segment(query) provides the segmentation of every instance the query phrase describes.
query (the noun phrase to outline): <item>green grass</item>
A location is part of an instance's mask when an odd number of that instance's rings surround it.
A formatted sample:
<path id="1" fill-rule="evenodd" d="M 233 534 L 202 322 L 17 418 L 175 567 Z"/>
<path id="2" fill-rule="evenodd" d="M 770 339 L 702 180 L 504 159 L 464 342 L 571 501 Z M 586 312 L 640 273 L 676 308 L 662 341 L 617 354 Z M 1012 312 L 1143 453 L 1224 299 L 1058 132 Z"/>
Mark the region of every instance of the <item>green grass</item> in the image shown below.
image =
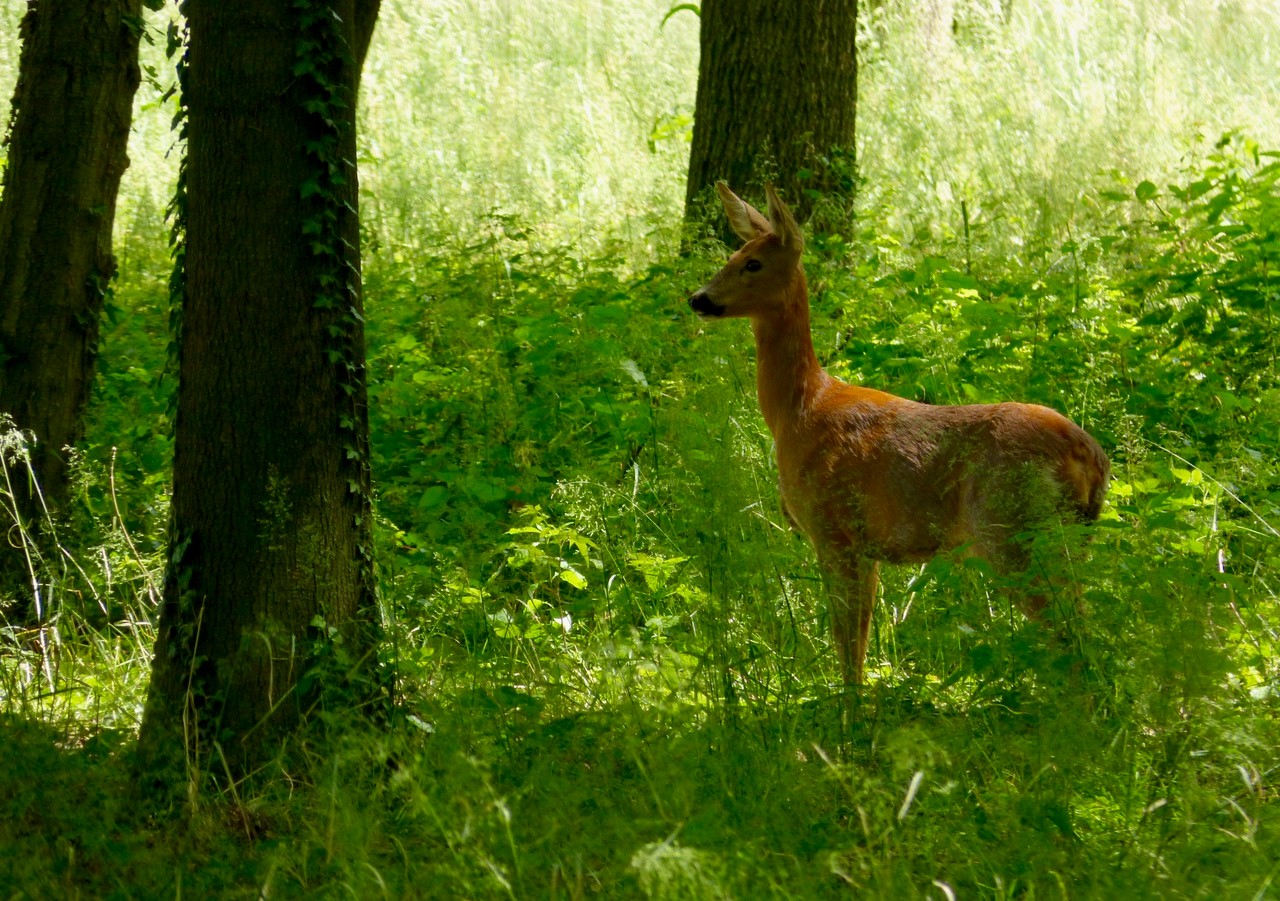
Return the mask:
<path id="1" fill-rule="evenodd" d="M 839 679 L 811 554 L 778 511 L 769 439 L 756 409 L 750 332 L 740 323 L 699 324 L 683 300 L 717 266 L 724 249 L 675 254 L 685 151 L 678 118 L 691 108 L 697 22 L 686 11 L 657 28 L 668 4 L 387 4 L 364 87 L 366 294 L 382 590 L 401 695 L 396 723 L 379 733 L 328 710 L 279 762 L 234 788 L 200 771 L 179 799 L 145 798 L 130 779 L 130 750 L 146 682 L 164 537 L 169 445 L 164 226 L 168 110 L 143 107 L 117 229 L 122 258 L 73 512 L 46 551 L 49 612 L 41 628 L 0 628 L 0 884 L 14 897 L 831 897 L 1270 897 L 1278 877 L 1280 410 L 1277 167 L 1250 140 L 1216 136 L 1237 125 L 1264 148 L 1280 146 L 1262 97 L 1274 95 L 1274 12 L 1268 4 L 1033 7 L 1016 3 L 1008 35 L 967 17 L 941 62 L 916 49 L 911 24 L 893 4 L 867 22 L 862 110 L 863 193 L 853 238 L 809 235 L 817 352 L 836 374 L 935 403 L 1024 399 L 1055 405 L 1091 430 L 1111 453 L 1116 475 L 1103 521 L 1044 557 L 1057 582 L 1082 585 L 1087 615 L 1057 614 L 1055 631 L 1024 621 L 996 579 L 959 559 L 888 571 L 874 628 L 868 692 L 842 727 Z M 0 71 L 12 80 L 13 32 L 0 28 Z"/>
<path id="2" fill-rule="evenodd" d="M 867 195 L 891 210 L 888 232 L 908 244 L 955 237 L 963 231 L 963 200 L 977 241 L 1004 257 L 1036 246 L 1044 233 L 1062 235 L 1078 217 L 1093 218 L 1089 199 L 1100 178 L 1111 173 L 1158 178 L 1200 158 L 1222 133 L 1236 129 L 1269 147 L 1277 144 L 1273 99 L 1279 90 L 1280 10 L 1264 0 L 1225 4 L 1206 0 L 1111 3 L 1077 0 L 1042 3 L 1012 2 L 1008 23 L 1001 23 L 999 3 L 969 3 L 957 1 L 957 34 L 930 45 L 913 13 L 921 4 L 887 3 L 865 18 L 865 40 L 860 47 L 859 150 Z"/>

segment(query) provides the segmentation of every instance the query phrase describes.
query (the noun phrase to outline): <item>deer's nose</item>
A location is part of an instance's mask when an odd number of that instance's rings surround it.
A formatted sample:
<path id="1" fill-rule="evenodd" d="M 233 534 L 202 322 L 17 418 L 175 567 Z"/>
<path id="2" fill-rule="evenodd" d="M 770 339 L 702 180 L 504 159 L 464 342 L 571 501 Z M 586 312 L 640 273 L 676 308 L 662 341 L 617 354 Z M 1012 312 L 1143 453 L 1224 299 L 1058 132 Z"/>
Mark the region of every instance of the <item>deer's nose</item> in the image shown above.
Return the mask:
<path id="1" fill-rule="evenodd" d="M 721 305 L 714 303 L 704 291 L 700 290 L 694 294 L 689 298 L 689 306 L 702 317 L 719 317 L 724 315 L 725 311 L 725 307 Z"/>

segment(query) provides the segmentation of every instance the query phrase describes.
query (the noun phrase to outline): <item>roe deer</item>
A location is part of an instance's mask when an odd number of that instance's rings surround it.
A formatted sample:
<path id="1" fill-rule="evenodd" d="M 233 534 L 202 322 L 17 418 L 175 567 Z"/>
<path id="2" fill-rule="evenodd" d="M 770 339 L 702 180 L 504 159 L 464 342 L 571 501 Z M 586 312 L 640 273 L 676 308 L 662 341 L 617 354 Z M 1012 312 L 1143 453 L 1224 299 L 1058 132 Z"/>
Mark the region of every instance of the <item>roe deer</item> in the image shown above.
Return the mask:
<path id="1" fill-rule="evenodd" d="M 1064 512 L 1086 522 L 1098 518 L 1109 478 L 1109 461 L 1096 439 L 1059 413 L 1043 406 L 1019 403 L 949 406 L 918 403 L 870 388 L 847 384 L 825 373 L 813 350 L 807 285 L 801 262 L 803 237 L 793 216 L 768 185 L 768 219 L 721 184 L 716 185 L 732 228 L 746 243 L 688 303 L 703 318 L 748 317 L 754 330 L 757 354 L 757 390 L 760 409 L 775 442 L 781 502 L 788 519 L 812 544 L 827 584 L 834 641 L 846 685 L 861 683 L 880 560 L 894 563 L 925 560 L 950 548 L 980 555 L 1004 572 L 1026 571 L 1031 561 L 1027 531 Z M 1045 605 L 1043 594 L 1027 593 L 1017 599 L 1023 610 L 1034 617 Z"/>

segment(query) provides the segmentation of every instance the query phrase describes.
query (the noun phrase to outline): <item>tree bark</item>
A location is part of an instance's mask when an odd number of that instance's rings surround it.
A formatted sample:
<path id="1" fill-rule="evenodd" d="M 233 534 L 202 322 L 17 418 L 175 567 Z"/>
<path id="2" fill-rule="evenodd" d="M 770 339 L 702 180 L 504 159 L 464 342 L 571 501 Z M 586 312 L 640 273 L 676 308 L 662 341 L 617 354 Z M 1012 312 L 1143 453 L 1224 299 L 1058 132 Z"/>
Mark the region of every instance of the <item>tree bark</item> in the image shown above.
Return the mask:
<path id="1" fill-rule="evenodd" d="M 8 139 L 9 153 L 0 205 L 0 412 L 11 415 L 18 428 L 35 435 L 30 459 L 46 503 L 55 509 L 64 498 L 68 473 L 64 448 L 77 442 L 82 432 L 82 415 L 92 382 L 104 296 L 115 269 L 111 242 L 118 187 L 128 161 L 126 153 L 134 95 L 139 84 L 138 48 L 141 29 L 141 0 L 30 0 L 21 27 L 23 42 Z M 38 518 L 42 508 L 23 472 L 15 471 L 15 511 L 27 525 Z"/>
<path id="2" fill-rule="evenodd" d="M 692 220 L 704 218 L 704 204 L 715 206 L 712 188 L 717 180 L 725 180 L 735 192 L 760 195 L 765 180 L 773 182 L 802 222 L 813 210 L 811 192 L 851 194 L 856 112 L 856 0 L 795 0 L 783 4 L 769 0 L 704 0 L 701 6 L 701 55 L 686 200 L 686 216 Z"/>
<path id="3" fill-rule="evenodd" d="M 189 43 L 184 84 L 187 119 L 185 298 L 182 306 L 170 553 L 153 674 L 140 740 L 144 761 L 183 751 L 202 760 L 216 740 L 233 768 L 255 766 L 325 698 L 319 687 L 339 689 L 347 706 L 386 699 L 372 664 L 378 621 L 373 579 L 368 442 L 355 157 L 355 104 L 359 61 L 376 18 L 377 0 L 188 0 Z"/>

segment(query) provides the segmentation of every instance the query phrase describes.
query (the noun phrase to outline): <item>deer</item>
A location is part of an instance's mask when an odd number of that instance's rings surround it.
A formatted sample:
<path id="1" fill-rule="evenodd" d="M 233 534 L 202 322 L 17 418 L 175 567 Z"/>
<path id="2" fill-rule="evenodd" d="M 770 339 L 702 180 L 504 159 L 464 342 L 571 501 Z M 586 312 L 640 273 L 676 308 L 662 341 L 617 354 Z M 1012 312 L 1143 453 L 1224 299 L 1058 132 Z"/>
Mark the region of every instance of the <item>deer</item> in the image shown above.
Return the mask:
<path id="1" fill-rule="evenodd" d="M 1030 575 L 1034 590 L 1015 590 L 1015 602 L 1029 618 L 1039 619 L 1048 599 L 1031 572 L 1033 535 L 1055 517 L 1089 523 L 1100 517 L 1111 467 L 1099 442 L 1068 418 L 1048 407 L 1023 402 L 936 406 L 833 378 L 819 363 L 812 340 L 808 289 L 802 259 L 804 240 L 796 220 L 771 186 L 766 184 L 767 218 L 720 182 L 716 186 L 731 228 L 745 243 L 687 303 L 701 319 L 749 318 L 755 339 L 758 405 L 774 444 L 782 512 L 812 546 L 826 589 L 833 642 L 847 690 L 861 686 L 881 563 L 921 563 L 946 552 L 986 559 L 998 573 Z"/>

